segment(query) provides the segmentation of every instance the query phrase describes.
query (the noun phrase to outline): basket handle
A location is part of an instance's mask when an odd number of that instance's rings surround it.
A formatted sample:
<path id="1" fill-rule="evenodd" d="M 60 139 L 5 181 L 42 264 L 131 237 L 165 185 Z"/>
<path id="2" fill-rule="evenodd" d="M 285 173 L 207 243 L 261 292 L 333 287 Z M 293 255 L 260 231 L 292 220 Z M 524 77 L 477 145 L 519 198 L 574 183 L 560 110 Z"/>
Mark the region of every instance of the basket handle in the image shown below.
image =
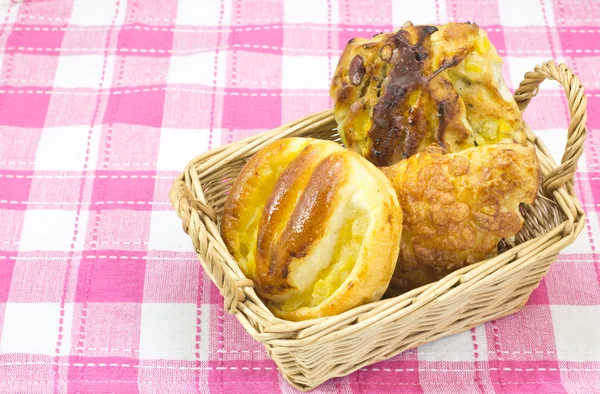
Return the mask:
<path id="1" fill-rule="evenodd" d="M 578 161 L 584 150 L 584 142 L 587 135 L 586 121 L 587 117 L 587 98 L 577 75 L 564 64 L 556 65 L 554 61 L 549 61 L 535 67 L 533 72 L 527 72 L 519 87 L 515 92 L 514 96 L 521 113 L 525 110 L 531 99 L 537 94 L 540 83 L 546 79 L 558 81 L 563 87 L 567 97 L 571 120 L 568 129 L 568 137 L 565 151 L 561 160 L 561 164 L 548 173 L 542 184 L 542 189 L 548 193 L 562 186 L 573 179 L 577 166 Z"/>

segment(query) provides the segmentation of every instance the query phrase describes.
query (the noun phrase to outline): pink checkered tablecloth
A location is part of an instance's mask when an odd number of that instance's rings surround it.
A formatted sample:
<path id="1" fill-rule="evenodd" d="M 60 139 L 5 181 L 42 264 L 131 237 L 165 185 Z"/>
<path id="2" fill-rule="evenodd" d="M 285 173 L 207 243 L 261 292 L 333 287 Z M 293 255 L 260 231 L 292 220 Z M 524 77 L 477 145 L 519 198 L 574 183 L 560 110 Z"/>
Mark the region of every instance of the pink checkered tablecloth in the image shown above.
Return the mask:
<path id="1" fill-rule="evenodd" d="M 404 353 L 319 387 L 317 393 L 600 393 L 600 254 L 595 246 L 600 244 L 600 4 L 592 0 L 418 0 L 396 1 L 344 0 L 179 0 L 49 0 L 0 2 L 0 393 L 293 393 L 264 351 L 223 308 L 222 297 L 202 271 L 167 197 L 172 180 L 194 155 L 330 106 L 328 83 L 342 48 L 350 38 L 392 29 L 409 19 L 418 24 L 470 20 L 485 28 L 505 60 L 505 78 L 513 90 L 526 72 L 544 60 L 557 59 L 572 67 L 587 88 L 590 132 L 576 178 L 576 190 L 587 213 L 587 226 L 577 241 L 563 252 L 522 312 Z M 545 83 L 525 114 L 527 120 L 560 159 L 568 117 L 566 101 L 557 84 Z"/>

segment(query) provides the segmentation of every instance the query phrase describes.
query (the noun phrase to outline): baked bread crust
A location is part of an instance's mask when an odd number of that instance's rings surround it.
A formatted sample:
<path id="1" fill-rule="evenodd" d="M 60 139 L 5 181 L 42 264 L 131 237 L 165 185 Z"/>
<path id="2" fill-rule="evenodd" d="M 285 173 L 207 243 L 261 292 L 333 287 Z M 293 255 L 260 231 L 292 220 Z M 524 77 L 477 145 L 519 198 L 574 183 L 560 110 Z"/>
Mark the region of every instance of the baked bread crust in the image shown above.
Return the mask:
<path id="1" fill-rule="evenodd" d="M 534 202 L 540 182 L 540 171 L 535 149 L 515 144 L 498 144 L 464 150 L 457 153 L 447 154 L 440 148 L 432 147 L 392 166 L 381 168 L 395 187 L 404 216 L 400 253 L 390 288 L 390 294 L 398 294 L 440 279 L 454 270 L 496 255 L 498 243 L 502 239 L 516 235 L 524 223 L 519 211 L 519 203 L 530 204 Z"/>
<path id="2" fill-rule="evenodd" d="M 526 138 L 520 112 L 502 77 L 501 70 L 502 60 L 482 29 L 471 23 L 449 23 L 441 26 L 410 26 L 391 33 L 379 34 L 370 39 L 356 38 L 350 41 L 343 52 L 331 83 L 330 93 L 335 105 L 335 116 L 344 144 L 350 149 L 362 155 L 378 166 L 389 166 L 418 152 L 433 144 L 443 147 L 452 153 L 475 146 L 505 142 L 525 144 Z"/>
<path id="3" fill-rule="evenodd" d="M 339 314 L 352 308 L 381 298 L 390 281 L 397 260 L 402 226 L 402 213 L 393 187 L 383 173 L 365 159 L 333 142 L 306 138 L 287 138 L 275 142 L 255 154 L 241 171 L 225 204 L 221 227 L 222 236 L 229 250 L 246 276 L 254 280 L 257 293 L 276 316 L 290 320 L 301 320 Z"/>

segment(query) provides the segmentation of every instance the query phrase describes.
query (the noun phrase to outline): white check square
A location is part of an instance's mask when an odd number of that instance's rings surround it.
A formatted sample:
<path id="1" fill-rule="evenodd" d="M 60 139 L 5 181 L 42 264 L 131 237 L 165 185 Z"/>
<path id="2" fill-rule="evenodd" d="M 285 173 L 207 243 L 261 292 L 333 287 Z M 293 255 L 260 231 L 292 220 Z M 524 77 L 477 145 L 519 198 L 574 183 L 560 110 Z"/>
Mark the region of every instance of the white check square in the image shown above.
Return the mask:
<path id="1" fill-rule="evenodd" d="M 7 1 L 0 6 L 0 19 L 3 23 L 8 24 L 14 24 L 17 20 L 17 16 L 19 13 L 20 4 L 17 2 L 13 2 L 9 8 Z"/>
<path id="2" fill-rule="evenodd" d="M 551 2 L 546 0 L 503 0 L 498 2 L 500 17 L 503 25 L 511 27 L 532 26 L 539 26 L 554 25 L 554 14 Z"/>
<path id="3" fill-rule="evenodd" d="M 0 353 L 29 353 L 55 356 L 58 344 L 60 310 L 60 303 L 8 303 L 5 310 L 4 323 L 0 340 Z M 62 330 L 61 335 L 60 354 L 68 354 L 70 349 L 73 304 L 66 303 L 62 320 Z"/>
<path id="4" fill-rule="evenodd" d="M 71 25 L 92 26 L 110 26 L 113 21 L 115 25 L 119 26 L 123 24 L 127 6 L 127 2 L 116 0 L 75 0 L 73 5 L 72 12 L 69 22 Z"/>
<path id="5" fill-rule="evenodd" d="M 283 57 L 282 70 L 283 76 L 282 83 L 283 89 L 311 89 L 322 90 L 328 86 L 330 81 L 328 58 L 323 56 L 286 56 Z"/>
<path id="6" fill-rule="evenodd" d="M 475 333 L 472 333 L 470 330 L 439 339 L 433 342 L 423 345 L 418 348 L 419 360 L 430 361 L 447 361 L 451 362 L 458 361 L 464 361 L 473 362 L 477 360 L 483 361 L 487 360 L 487 346 L 485 328 L 484 324 L 475 328 Z M 477 344 L 477 349 L 478 356 L 476 360 L 475 356 L 475 344 Z"/>
<path id="7" fill-rule="evenodd" d="M 181 25 L 208 26 L 218 26 L 219 22 L 223 25 L 228 25 L 231 19 L 231 6 L 232 2 L 226 1 L 209 1 L 187 0 L 179 0 L 176 19 L 176 24 Z"/>
<path id="8" fill-rule="evenodd" d="M 226 53 L 222 51 L 219 53 L 217 61 L 217 74 L 215 78 L 215 53 L 211 51 L 181 56 L 171 56 L 168 74 L 168 84 L 190 84 L 210 86 L 216 86 L 221 87 L 225 85 L 226 63 L 227 65 Z"/>
<path id="9" fill-rule="evenodd" d="M 586 218 L 589 225 L 584 230 L 575 240 L 574 242 L 564 249 L 561 253 L 564 254 L 593 254 L 597 251 L 592 249 L 593 246 L 598 247 L 593 244 L 600 240 L 600 226 L 599 213 L 595 212 L 592 210 L 588 210 Z M 583 189 L 583 193 L 590 193 L 589 186 L 587 190 Z M 583 180 L 582 184 L 588 183 L 591 181 Z M 588 194 L 589 196 L 589 201 L 593 201 L 592 196 Z M 591 174 L 587 175 L 591 177 Z"/>
<path id="10" fill-rule="evenodd" d="M 73 250 L 81 250 L 83 246 L 89 214 L 88 210 L 82 210 L 79 215 L 77 227 L 77 235 L 75 238 L 75 222 L 77 215 L 76 210 L 44 210 L 28 209 L 25 214 L 23 229 L 21 237 L 20 246 L 20 251 L 70 251 L 73 244 Z"/>
<path id="11" fill-rule="evenodd" d="M 196 324 L 197 312 L 195 304 L 151 303 L 143 303 L 142 308 L 140 347 L 139 359 L 196 360 L 196 335 L 200 336 L 200 361 L 208 360 L 209 342 L 209 328 L 210 316 L 209 311 L 210 305 L 202 305 L 200 316 L 200 333 L 198 334 Z"/>
<path id="12" fill-rule="evenodd" d="M 598 329 L 600 326 L 600 306 L 596 305 L 592 306 L 582 306 L 550 305 L 558 359 L 562 361 L 574 361 L 578 362 L 593 361 L 600 362 L 600 335 L 598 335 Z"/>
<path id="13" fill-rule="evenodd" d="M 564 154 L 567 140 L 567 128 L 562 129 L 543 129 L 535 130 L 535 134 L 541 139 L 550 152 L 552 157 L 557 164 L 560 164 L 563 154 Z M 585 153 L 580 158 L 578 164 L 578 168 L 588 168 Z"/>
<path id="14" fill-rule="evenodd" d="M 533 71 L 536 65 L 540 65 L 549 60 L 547 57 L 521 57 L 511 56 L 504 59 L 508 66 L 508 69 L 513 90 L 517 88 L 527 72 Z M 557 91 L 563 94 L 562 86 L 558 82 L 547 80 L 540 84 L 540 90 L 549 91 Z M 557 64 L 564 62 L 564 59 L 559 57 L 555 60 Z"/>
<path id="15" fill-rule="evenodd" d="M 193 247 L 190 238 L 181 229 L 181 221 L 173 211 L 170 210 L 166 211 L 152 211 L 148 248 L 149 251 L 161 250 L 176 251 L 192 251 Z"/>
<path id="16" fill-rule="evenodd" d="M 325 25 L 329 23 L 335 24 L 339 23 L 339 1 L 337 0 L 324 1 L 320 0 L 304 0 L 300 1 L 296 0 L 286 0 L 284 7 L 284 19 L 287 24 L 300 24 L 304 23 L 309 24 L 323 24 Z M 310 13 L 306 11 L 310 9 Z"/>
<path id="17" fill-rule="evenodd" d="M 48 171 L 81 171 L 85 168 L 89 170 L 96 169 L 98 150 L 101 132 L 101 125 L 97 125 L 90 131 L 90 126 L 84 125 L 50 128 L 45 128 L 42 132 L 36 153 L 35 166 L 37 170 Z"/>
<path id="18" fill-rule="evenodd" d="M 111 55 L 106 57 L 103 55 L 87 55 L 69 56 L 61 55 L 59 59 L 54 80 L 54 86 L 64 88 L 90 88 L 99 89 L 111 86 L 115 64 L 115 56 Z"/>
<path id="19" fill-rule="evenodd" d="M 182 171 L 190 160 L 199 154 L 203 153 L 208 150 L 208 142 L 210 133 L 208 129 L 184 129 L 162 128 L 160 138 L 160 144 L 157 165 L 158 171 Z M 212 137 L 213 141 L 220 141 L 221 137 L 221 129 L 213 129 Z"/>
<path id="20" fill-rule="evenodd" d="M 448 22 L 445 1 L 427 0 L 392 0 L 392 20 L 394 29 L 398 29 L 406 22 L 410 20 L 414 25 L 434 25 Z M 436 19 L 439 14 L 439 21 Z M 435 11 L 437 6 L 437 12 Z"/>

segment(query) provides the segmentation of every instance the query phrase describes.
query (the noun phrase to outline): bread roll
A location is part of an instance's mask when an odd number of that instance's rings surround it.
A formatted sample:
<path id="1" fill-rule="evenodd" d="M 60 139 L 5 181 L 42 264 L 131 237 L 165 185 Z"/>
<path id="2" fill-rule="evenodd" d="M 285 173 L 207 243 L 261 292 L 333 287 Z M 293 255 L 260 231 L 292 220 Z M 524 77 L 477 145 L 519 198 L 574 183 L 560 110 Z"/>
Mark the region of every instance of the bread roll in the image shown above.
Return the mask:
<path id="1" fill-rule="evenodd" d="M 439 148 L 430 148 L 390 167 L 381 168 L 395 187 L 404 216 L 400 253 L 390 290 L 391 296 L 437 280 L 456 269 L 494 256 L 497 252 L 497 245 L 501 239 L 514 236 L 522 228 L 523 220 L 519 212 L 519 203 L 533 204 L 540 182 L 540 172 L 535 149 L 515 144 L 498 144 L 469 149 L 453 154 L 446 154 Z"/>
<path id="2" fill-rule="evenodd" d="M 302 138 L 287 138 L 275 142 L 261 150 L 245 165 L 234 184 L 225 204 L 221 230 L 226 245 L 247 277 L 254 280 L 257 293 L 275 315 L 287 320 L 301 320 L 338 314 L 357 306 L 379 299 L 387 288 L 397 259 L 402 225 L 402 215 L 394 189 L 383 173 L 365 159 L 333 142 Z"/>
<path id="3" fill-rule="evenodd" d="M 443 147 L 450 153 L 476 146 L 505 142 L 525 143 L 526 138 L 520 112 L 501 75 L 502 60 L 489 40 L 485 31 L 471 23 L 450 23 L 440 26 L 410 26 L 394 32 L 376 35 L 372 39 L 356 38 L 350 41 L 343 52 L 331 83 L 330 93 L 335 105 L 335 116 L 340 134 L 346 146 L 379 166 L 389 166 L 418 152 L 433 144 Z"/>

